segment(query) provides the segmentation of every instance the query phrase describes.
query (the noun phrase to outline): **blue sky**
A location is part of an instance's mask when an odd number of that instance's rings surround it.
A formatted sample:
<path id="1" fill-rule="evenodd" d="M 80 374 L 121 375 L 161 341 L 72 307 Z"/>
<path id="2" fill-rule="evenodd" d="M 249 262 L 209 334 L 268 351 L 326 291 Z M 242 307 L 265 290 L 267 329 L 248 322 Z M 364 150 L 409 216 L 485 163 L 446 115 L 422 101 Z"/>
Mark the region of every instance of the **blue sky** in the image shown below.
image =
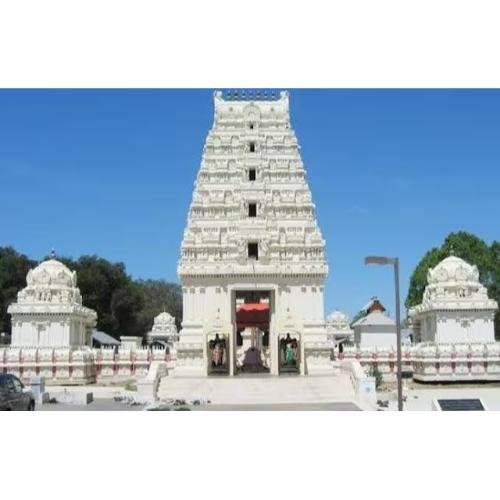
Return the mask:
<path id="1" fill-rule="evenodd" d="M 401 260 L 403 301 L 412 269 L 429 248 L 439 245 L 450 231 L 469 230 L 489 243 L 500 238 L 500 90 L 290 90 L 292 124 L 298 137 L 320 223 L 326 242 L 331 272 L 326 285 L 325 312 L 337 307 L 352 315 L 373 295 L 378 295 L 393 314 L 393 278 L 389 268 L 365 267 L 362 260 L 366 254 L 398 255 Z M 205 138 L 212 122 L 212 90 L 0 90 L 0 246 L 10 245 L 34 259 L 41 259 L 54 247 L 59 255 L 78 257 L 83 254 L 97 254 L 113 261 L 124 261 L 131 276 L 175 280 L 180 243 Z"/>

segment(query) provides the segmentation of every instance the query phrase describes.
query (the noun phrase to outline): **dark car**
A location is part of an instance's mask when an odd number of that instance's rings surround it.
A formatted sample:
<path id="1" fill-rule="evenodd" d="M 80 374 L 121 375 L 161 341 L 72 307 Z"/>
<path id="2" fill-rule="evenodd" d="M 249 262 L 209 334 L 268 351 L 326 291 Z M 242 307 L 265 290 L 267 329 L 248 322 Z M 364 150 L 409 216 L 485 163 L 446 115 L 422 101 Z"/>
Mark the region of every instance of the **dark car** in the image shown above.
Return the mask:
<path id="1" fill-rule="evenodd" d="M 11 374 L 0 374 L 0 410 L 31 411 L 35 409 L 35 401 L 33 393 L 29 390 L 25 388 L 24 384 L 15 376 Z"/>

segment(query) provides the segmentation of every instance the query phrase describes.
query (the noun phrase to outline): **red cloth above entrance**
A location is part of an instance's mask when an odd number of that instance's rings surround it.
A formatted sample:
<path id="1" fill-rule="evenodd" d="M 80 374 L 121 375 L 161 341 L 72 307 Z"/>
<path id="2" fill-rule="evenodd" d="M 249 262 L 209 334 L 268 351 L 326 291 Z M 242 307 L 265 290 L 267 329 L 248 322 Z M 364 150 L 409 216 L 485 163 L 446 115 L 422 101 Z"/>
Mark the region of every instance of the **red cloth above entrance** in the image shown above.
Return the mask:
<path id="1" fill-rule="evenodd" d="M 262 329 L 267 329 L 269 322 L 269 304 L 263 303 L 245 303 L 237 306 L 236 318 L 238 330 L 247 327 L 259 327 Z"/>
<path id="2" fill-rule="evenodd" d="M 269 311 L 269 304 L 265 303 L 245 303 L 238 306 L 237 307 L 237 312 L 244 311 Z"/>

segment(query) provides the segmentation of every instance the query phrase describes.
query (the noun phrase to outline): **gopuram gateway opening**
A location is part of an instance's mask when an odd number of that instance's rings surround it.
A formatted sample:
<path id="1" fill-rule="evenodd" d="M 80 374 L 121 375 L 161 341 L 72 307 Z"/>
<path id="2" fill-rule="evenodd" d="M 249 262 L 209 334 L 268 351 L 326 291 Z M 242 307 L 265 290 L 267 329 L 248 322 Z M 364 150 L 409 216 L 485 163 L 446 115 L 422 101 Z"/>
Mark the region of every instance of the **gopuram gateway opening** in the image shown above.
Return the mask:
<path id="1" fill-rule="evenodd" d="M 235 299 L 234 307 L 236 331 L 236 365 L 237 371 L 241 373 L 270 372 L 270 356 L 269 341 L 270 319 L 270 302 L 269 297 L 271 292 L 267 291 L 235 291 L 234 295 Z"/>
<path id="2" fill-rule="evenodd" d="M 223 93 L 219 91 L 214 93 L 214 122 L 206 140 L 182 242 L 178 273 L 183 285 L 183 322 L 179 337 L 174 377 L 233 376 L 252 373 L 275 375 L 333 373 L 331 357 L 332 345 L 328 338 L 324 318 L 323 289 L 328 270 L 325 254 L 325 243 L 316 220 L 315 210 L 295 134 L 290 123 L 288 92 L 272 95 L 256 92 Z"/>

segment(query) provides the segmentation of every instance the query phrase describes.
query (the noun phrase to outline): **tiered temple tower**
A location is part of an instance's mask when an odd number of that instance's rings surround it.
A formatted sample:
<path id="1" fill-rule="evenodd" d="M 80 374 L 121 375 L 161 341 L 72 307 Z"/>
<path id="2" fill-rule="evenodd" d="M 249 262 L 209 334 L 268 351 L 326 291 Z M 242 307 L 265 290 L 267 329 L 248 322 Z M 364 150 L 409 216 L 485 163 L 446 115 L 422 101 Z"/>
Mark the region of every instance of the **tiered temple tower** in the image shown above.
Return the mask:
<path id="1" fill-rule="evenodd" d="M 331 344 L 327 338 L 324 316 L 323 291 L 324 281 L 328 273 L 324 241 L 316 220 L 315 210 L 300 153 L 300 148 L 290 122 L 288 93 L 268 94 L 261 92 L 223 93 L 217 90 L 214 95 L 214 124 L 207 137 L 182 243 L 178 272 L 183 285 L 183 323 L 177 350 L 177 364 L 174 375 L 205 375 L 210 372 L 210 343 L 216 336 L 225 340 L 228 375 L 238 374 L 237 357 L 242 344 L 241 330 L 251 325 L 252 304 L 257 304 L 255 320 L 264 338 L 259 344 L 267 356 L 264 363 L 272 374 L 280 374 L 280 345 L 284 347 L 286 335 L 298 341 L 294 344 L 299 374 L 331 372 Z M 239 318 L 238 312 L 243 307 L 247 307 L 244 325 Z"/>

